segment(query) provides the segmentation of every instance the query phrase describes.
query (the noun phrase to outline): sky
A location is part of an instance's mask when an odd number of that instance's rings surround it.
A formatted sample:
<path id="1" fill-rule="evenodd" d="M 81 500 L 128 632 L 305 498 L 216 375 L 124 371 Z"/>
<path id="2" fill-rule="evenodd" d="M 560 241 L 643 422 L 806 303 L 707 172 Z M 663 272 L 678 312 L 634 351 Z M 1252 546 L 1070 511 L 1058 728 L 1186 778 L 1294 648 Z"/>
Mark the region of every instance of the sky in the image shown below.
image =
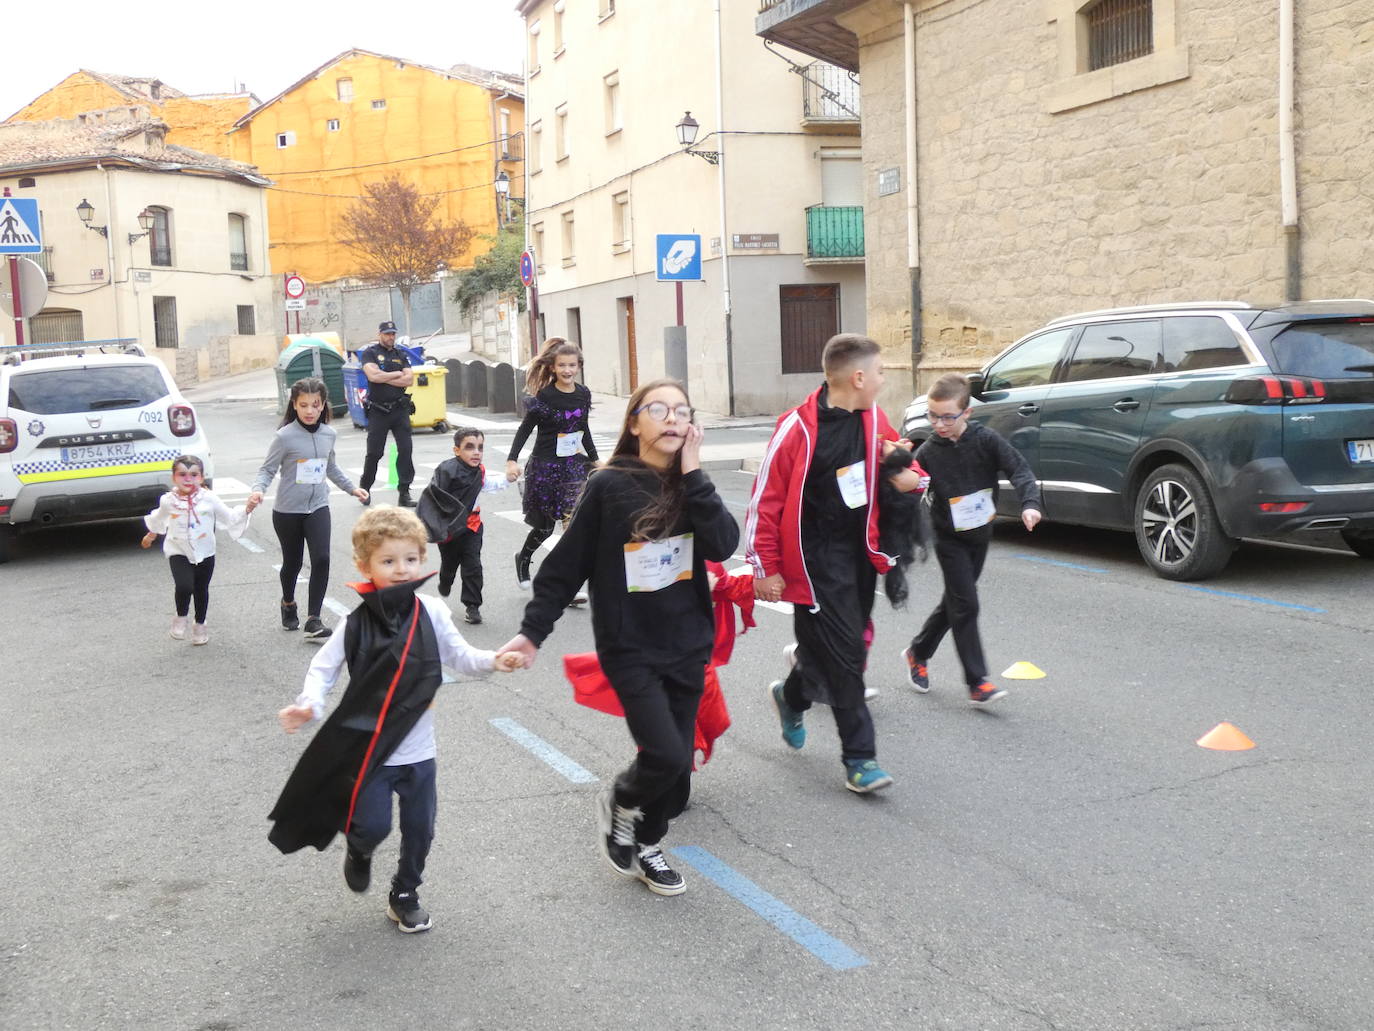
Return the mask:
<path id="1" fill-rule="evenodd" d="M 157 78 L 188 94 L 230 92 L 241 82 L 261 100 L 268 100 L 321 64 L 347 49 L 360 48 L 443 68 L 459 62 L 520 74 L 523 50 L 521 20 L 515 12 L 516 0 L 272 0 L 202 0 L 161 4 L 118 4 L 103 0 L 32 0 L 6 6 L 0 18 L 0 36 L 5 44 L 0 63 L 0 119 L 6 118 L 77 69 Z"/>

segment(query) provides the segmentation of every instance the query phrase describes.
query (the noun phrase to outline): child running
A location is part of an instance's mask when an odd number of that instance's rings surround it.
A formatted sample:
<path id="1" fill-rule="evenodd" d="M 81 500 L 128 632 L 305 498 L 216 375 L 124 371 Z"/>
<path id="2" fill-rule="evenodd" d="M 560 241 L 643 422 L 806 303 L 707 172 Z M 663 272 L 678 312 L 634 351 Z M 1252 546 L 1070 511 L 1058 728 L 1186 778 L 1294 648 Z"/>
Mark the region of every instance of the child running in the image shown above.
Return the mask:
<path id="1" fill-rule="evenodd" d="M 217 496 L 204 487 L 204 467 L 201 459 L 193 455 L 182 455 L 174 460 L 171 469 L 174 489 L 163 495 L 157 507 L 144 518 L 148 530 L 140 544 L 146 550 L 159 535 L 164 535 L 163 552 L 167 555 L 174 583 L 175 613 L 168 633 L 174 640 L 185 640 L 191 604 L 194 600 L 194 619 L 190 636 L 193 645 L 206 645 L 209 640 L 207 625 L 209 587 L 215 567 L 216 529 L 226 529 L 234 539 L 240 537 L 247 525 L 247 510 L 242 506 L 231 511 Z"/>
<path id="2" fill-rule="evenodd" d="M 329 577 L 331 520 L 327 479 L 366 505 L 369 499 L 368 491 L 355 486 L 335 461 L 336 432 L 332 429 L 326 384 L 318 378 L 303 378 L 292 384 L 286 413 L 253 484 L 245 509 L 251 513 L 260 503 L 279 470 L 282 476 L 273 506 L 272 521 L 282 552 L 280 617 L 283 630 L 294 631 L 301 628 L 294 593 L 307 547 L 311 566 L 308 590 L 308 610 L 304 630 L 307 639 L 326 640 L 332 633 L 320 618 Z"/>
<path id="3" fill-rule="evenodd" d="M 530 589 L 532 557 L 560 522 L 565 523 L 576 505 L 592 464 L 599 458 L 588 424 L 591 402 L 591 390 L 576 381 L 582 366 L 582 351 L 577 345 L 558 337 L 548 339 L 540 354 L 531 362 L 527 375 L 526 414 L 518 429 L 508 455 L 506 476 L 513 483 L 522 475 L 518 457 L 530 433 L 537 430 L 535 443 L 524 471 L 523 512 L 531 531 L 515 557 L 517 581 L 522 590 Z M 580 588 L 571 601 L 577 605 L 588 600 Z"/>
<path id="4" fill-rule="evenodd" d="M 479 497 L 487 482 L 483 458 L 485 436 L 479 428 L 459 427 L 454 434 L 454 457 L 438 465 L 430 482 L 420 496 L 417 513 L 437 546 L 441 557 L 437 592 L 448 598 L 456 576 L 461 575 L 460 601 L 465 608 L 465 621 L 470 624 L 480 624 L 484 581 L 481 559 L 484 529 L 480 514 Z"/>
<path id="5" fill-rule="evenodd" d="M 433 837 L 436 815 L 435 737 L 432 704 L 441 682 L 441 665 L 463 674 L 519 669 L 523 656 L 474 649 L 460 636 L 445 602 L 416 593 L 429 576 L 420 576 L 426 550 L 426 530 L 413 512 L 387 506 L 370 510 L 359 519 L 352 532 L 353 557 L 366 582 L 354 584 L 363 601 L 311 662 L 300 696 L 277 714 L 287 734 L 322 715 L 325 699 L 347 664 L 350 681 L 337 707 L 304 751 L 269 817 L 275 824 L 268 839 L 285 854 L 310 845 L 323 851 L 341 829 L 346 835 L 344 878 L 351 891 L 364 892 L 369 887 L 373 852 L 391 830 L 393 792 L 399 798 L 400 854 L 388 901 L 387 915 L 404 934 L 428 930 L 433 924 L 417 895 Z"/>
<path id="6" fill-rule="evenodd" d="M 917 460 L 930 475 L 930 496 L 936 555 L 945 582 L 942 598 L 903 654 L 913 688 L 921 694 L 930 691 L 928 664 L 944 636 L 951 629 L 972 705 L 980 707 L 1007 696 L 1006 690 L 990 683 L 977 622 L 979 608 L 977 582 L 986 561 L 996 509 L 999 475 L 1005 475 L 1017 493 L 1023 526 L 1031 532 L 1041 519 L 1040 496 L 1035 476 L 1025 458 L 996 432 L 969 419 L 970 392 L 967 378 L 952 372 L 940 377 L 927 394 L 927 413 L 936 434 L 917 449 Z"/>
<path id="7" fill-rule="evenodd" d="M 866 632 L 874 602 L 877 573 L 888 571 L 896 557 L 879 550 L 877 483 L 882 460 L 897 437 L 875 400 L 884 380 L 879 346 L 868 337 L 842 333 L 829 339 L 821 355 L 826 381 L 804 403 L 780 417 L 754 485 L 746 523 L 746 556 L 755 571 L 755 593 L 761 600 L 793 602 L 795 647 L 787 680 L 773 682 L 769 689 L 780 718 L 783 740 L 794 750 L 805 745 L 803 714 L 815 701 L 831 706 L 840 738 L 846 788 L 857 793 L 869 793 L 891 785 L 892 777 L 878 764 L 873 720 L 865 700 Z M 919 471 L 901 470 L 899 490 L 919 484 Z"/>
<path id="8" fill-rule="evenodd" d="M 600 849 L 618 874 L 638 878 L 660 896 L 685 892 L 684 880 L 669 864 L 659 845 L 672 819 L 684 810 L 689 797 L 697 712 L 715 634 L 706 562 L 727 560 L 739 540 L 736 522 L 699 466 L 703 431 L 692 423 L 693 411 L 684 388 L 666 378 L 643 385 L 631 395 L 619 440 L 607 465 L 592 475 L 567 529 L 539 570 L 519 633 L 504 649 L 521 652 L 529 664 L 581 584 L 590 584 L 594 638 L 600 664 L 619 700 L 639 754 L 598 799 Z"/>

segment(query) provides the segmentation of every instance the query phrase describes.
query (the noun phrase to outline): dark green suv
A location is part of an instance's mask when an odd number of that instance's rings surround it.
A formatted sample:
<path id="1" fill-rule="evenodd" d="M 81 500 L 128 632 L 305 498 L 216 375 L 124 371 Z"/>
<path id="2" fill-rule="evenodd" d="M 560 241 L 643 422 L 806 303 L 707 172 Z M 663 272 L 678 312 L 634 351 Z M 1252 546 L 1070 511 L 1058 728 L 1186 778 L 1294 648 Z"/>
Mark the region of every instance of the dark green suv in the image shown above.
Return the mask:
<path id="1" fill-rule="evenodd" d="M 1374 300 L 1328 300 L 1264 307 L 1237 302 L 1161 305 L 1091 312 L 1059 319 L 1013 344 L 971 377 L 972 418 L 998 431 L 1026 456 L 1041 485 L 1047 520 L 1134 531 L 1142 556 L 1160 577 L 1178 580 L 1200 580 L 1221 572 L 1240 538 L 1336 529 L 1356 554 L 1374 559 Z M 930 437 L 924 396 L 906 408 L 903 433 L 914 441 Z M 999 494 L 999 514 L 1016 515 L 1011 491 Z"/>

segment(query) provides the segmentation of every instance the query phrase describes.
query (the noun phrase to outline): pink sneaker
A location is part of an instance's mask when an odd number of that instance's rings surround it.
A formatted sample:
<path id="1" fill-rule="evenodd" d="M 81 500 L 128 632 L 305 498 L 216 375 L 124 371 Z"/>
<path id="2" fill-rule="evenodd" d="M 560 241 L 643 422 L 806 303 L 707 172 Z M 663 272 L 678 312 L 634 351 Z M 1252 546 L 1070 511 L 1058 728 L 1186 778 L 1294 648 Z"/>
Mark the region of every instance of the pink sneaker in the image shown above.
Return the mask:
<path id="1" fill-rule="evenodd" d="M 191 643 L 194 645 L 204 645 L 208 643 L 209 639 L 208 631 L 205 624 L 201 623 L 194 623 L 191 629 Z"/>
<path id="2" fill-rule="evenodd" d="M 182 640 L 186 638 L 188 623 L 188 617 L 177 616 L 173 618 L 169 631 L 169 636 L 176 640 Z"/>

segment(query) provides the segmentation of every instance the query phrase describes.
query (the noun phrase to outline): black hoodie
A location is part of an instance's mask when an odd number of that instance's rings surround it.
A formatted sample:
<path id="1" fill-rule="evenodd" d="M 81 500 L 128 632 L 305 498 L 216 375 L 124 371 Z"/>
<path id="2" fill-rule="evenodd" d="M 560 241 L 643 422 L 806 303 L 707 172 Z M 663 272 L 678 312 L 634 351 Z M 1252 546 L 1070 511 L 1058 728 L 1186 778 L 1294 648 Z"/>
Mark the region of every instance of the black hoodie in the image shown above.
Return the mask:
<path id="1" fill-rule="evenodd" d="M 971 421 L 957 440 L 933 436 L 917 449 L 916 460 L 930 477 L 929 495 L 934 526 L 939 535 L 965 538 L 990 537 L 990 525 L 971 530 L 954 531 L 948 500 L 991 488 L 995 502 L 997 496 L 999 473 L 1005 474 L 1017 493 L 1021 509 L 1031 508 L 1042 509 L 1038 485 L 1034 474 L 1023 455 L 994 431 L 979 423 Z"/>

